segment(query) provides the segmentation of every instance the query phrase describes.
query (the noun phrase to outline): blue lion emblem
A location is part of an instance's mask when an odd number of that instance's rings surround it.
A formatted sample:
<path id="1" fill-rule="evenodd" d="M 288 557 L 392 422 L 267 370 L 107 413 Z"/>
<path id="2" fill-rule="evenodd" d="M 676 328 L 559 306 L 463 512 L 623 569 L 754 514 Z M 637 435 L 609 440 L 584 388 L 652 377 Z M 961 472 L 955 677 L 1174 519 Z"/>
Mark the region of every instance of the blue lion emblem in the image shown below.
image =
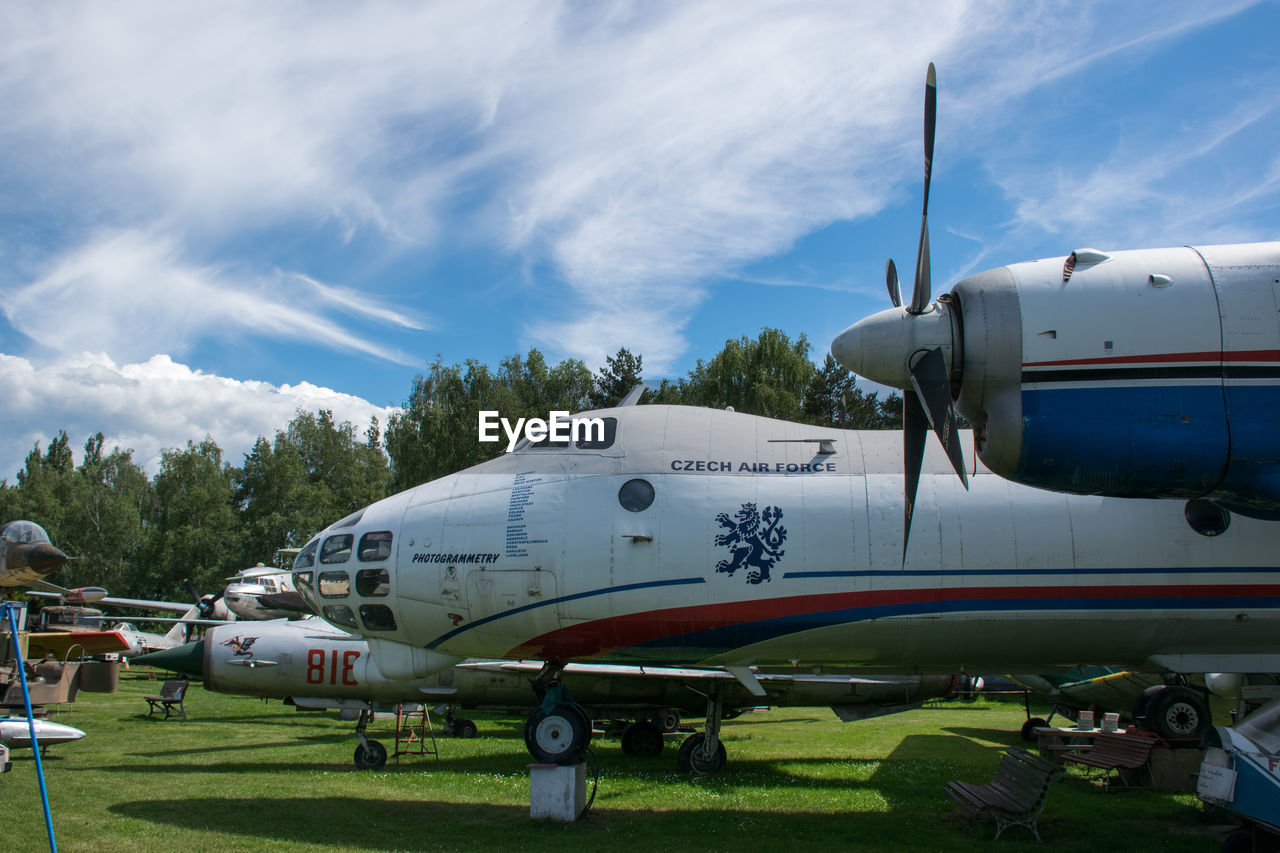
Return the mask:
<path id="1" fill-rule="evenodd" d="M 781 547 L 785 541 L 787 533 L 786 528 L 779 523 L 783 515 L 781 509 L 771 505 L 758 513 L 756 503 L 745 503 L 736 514 L 737 522 L 725 513 L 718 514 L 716 521 L 729 532 L 716 535 L 715 546 L 728 546 L 731 550 L 732 559 L 720 560 L 716 565 L 716 571 L 732 575 L 740 568 L 747 567 L 746 579 L 749 584 L 758 584 L 771 580 L 770 569 L 786 553 Z"/>

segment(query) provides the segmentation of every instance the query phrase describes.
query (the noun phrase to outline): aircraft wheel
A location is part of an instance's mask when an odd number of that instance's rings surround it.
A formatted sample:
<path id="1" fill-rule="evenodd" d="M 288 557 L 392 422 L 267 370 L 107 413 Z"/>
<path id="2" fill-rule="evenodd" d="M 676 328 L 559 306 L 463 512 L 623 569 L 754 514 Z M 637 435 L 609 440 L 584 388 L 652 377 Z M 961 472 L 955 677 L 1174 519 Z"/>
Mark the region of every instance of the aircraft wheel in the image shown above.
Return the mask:
<path id="1" fill-rule="evenodd" d="M 718 743 L 716 753 L 710 761 L 704 759 L 702 747 L 705 737 L 704 733 L 696 733 L 685 739 L 680 748 L 678 756 L 678 767 L 681 771 L 704 775 L 721 772 L 727 764 L 727 755 L 723 742 Z"/>
<path id="2" fill-rule="evenodd" d="M 626 727 L 623 733 L 621 743 L 624 754 L 650 757 L 659 755 L 664 747 L 663 733 L 657 724 L 648 721 L 634 722 Z"/>
<path id="3" fill-rule="evenodd" d="M 1221 853 L 1254 853 L 1254 843 L 1253 832 L 1248 829 L 1237 829 L 1226 836 L 1222 842 L 1220 848 Z"/>
<path id="4" fill-rule="evenodd" d="M 672 709 L 668 709 L 661 712 L 657 717 L 656 722 L 663 733 L 668 733 L 675 732 L 678 728 L 681 722 L 681 715 L 679 711 Z"/>
<path id="5" fill-rule="evenodd" d="M 1145 712 L 1150 729 L 1163 738 L 1199 738 L 1211 724 L 1209 708 L 1203 698 L 1193 690 L 1185 687 L 1174 686 L 1163 688 L 1152 696 Z"/>
<path id="6" fill-rule="evenodd" d="M 530 714 L 525 725 L 525 742 L 530 754 L 541 763 L 569 765 L 578 763 L 589 743 L 591 732 L 590 722 L 585 713 L 578 705 L 558 705 L 549 713 L 537 707 Z"/>
<path id="7" fill-rule="evenodd" d="M 452 733 L 455 737 L 464 738 L 473 738 L 477 736 L 478 730 L 474 722 L 466 718 L 462 719 L 456 719 L 453 724 Z"/>
<path id="8" fill-rule="evenodd" d="M 354 755 L 354 763 L 358 769 L 367 770 L 379 770 L 385 765 L 387 758 L 387 751 L 384 745 L 375 740 L 367 740 L 367 750 L 365 745 L 357 745 Z"/>
<path id="9" fill-rule="evenodd" d="M 1041 718 L 1030 718 L 1021 726 L 1021 737 L 1023 741 L 1030 742 L 1037 740 L 1034 729 L 1047 726 L 1047 721 Z"/>

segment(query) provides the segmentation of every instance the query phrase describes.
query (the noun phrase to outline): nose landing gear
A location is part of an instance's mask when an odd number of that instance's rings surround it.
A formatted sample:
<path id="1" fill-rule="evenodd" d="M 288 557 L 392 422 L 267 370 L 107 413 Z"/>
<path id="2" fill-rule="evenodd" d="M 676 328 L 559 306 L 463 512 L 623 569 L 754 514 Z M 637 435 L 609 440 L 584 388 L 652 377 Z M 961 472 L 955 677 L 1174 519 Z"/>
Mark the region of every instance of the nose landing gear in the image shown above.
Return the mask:
<path id="1" fill-rule="evenodd" d="M 361 741 L 354 752 L 354 761 L 356 768 L 364 770 L 379 770 L 385 765 L 387 758 L 387 751 L 385 746 L 379 741 L 366 738 L 365 731 L 369 723 L 373 718 L 372 704 L 361 710 L 356 729 L 357 738 Z"/>
<path id="2" fill-rule="evenodd" d="M 581 706 L 574 702 L 560 680 L 563 664 L 546 663 L 532 684 L 541 704 L 529 714 L 525 727 L 525 741 L 530 754 L 541 763 L 567 765 L 581 763 L 592 736 L 592 721 Z"/>

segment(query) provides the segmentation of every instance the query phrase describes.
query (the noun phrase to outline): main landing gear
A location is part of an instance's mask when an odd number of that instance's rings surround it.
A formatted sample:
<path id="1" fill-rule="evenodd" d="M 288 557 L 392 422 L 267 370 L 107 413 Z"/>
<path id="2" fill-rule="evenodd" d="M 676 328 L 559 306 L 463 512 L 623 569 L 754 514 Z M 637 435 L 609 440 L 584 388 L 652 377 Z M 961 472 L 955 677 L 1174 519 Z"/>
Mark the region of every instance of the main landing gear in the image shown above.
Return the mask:
<path id="1" fill-rule="evenodd" d="M 581 706 L 574 702 L 560 680 L 564 665 L 547 662 L 531 684 L 541 704 L 528 715 L 525 727 L 525 741 L 530 754 L 541 763 L 571 765 L 581 762 L 592 736 L 592 721 Z"/>
<path id="2" fill-rule="evenodd" d="M 680 771 L 703 775 L 717 773 L 723 770 L 727 762 L 726 750 L 719 738 L 719 733 L 723 710 L 723 702 L 719 687 L 712 687 L 707 696 L 707 709 L 704 733 L 696 733 L 685 739 L 679 750 L 677 763 Z"/>

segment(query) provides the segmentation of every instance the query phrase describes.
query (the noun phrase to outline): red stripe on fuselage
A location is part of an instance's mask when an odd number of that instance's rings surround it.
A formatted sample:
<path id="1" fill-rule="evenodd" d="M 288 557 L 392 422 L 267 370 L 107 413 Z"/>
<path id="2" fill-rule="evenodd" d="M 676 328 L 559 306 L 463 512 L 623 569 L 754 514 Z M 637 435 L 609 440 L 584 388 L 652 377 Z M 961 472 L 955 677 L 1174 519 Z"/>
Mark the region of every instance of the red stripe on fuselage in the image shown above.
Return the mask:
<path id="1" fill-rule="evenodd" d="M 1079 365 L 1111 365 L 1134 364 L 1187 363 L 1199 363 L 1280 362 L 1280 350 L 1259 350 L 1257 351 L 1218 351 L 1120 356 L 1045 361 L 1024 363 L 1023 368 Z"/>
<path id="2" fill-rule="evenodd" d="M 639 644 L 707 630 L 783 618 L 857 608 L 891 607 L 895 605 L 983 600 L 1084 598 L 1092 599 L 1280 597 L 1280 585 L 1135 585 L 1084 587 L 1072 586 L 988 587 L 960 589 L 903 589 L 822 594 L 688 606 L 633 613 L 595 620 L 546 633 L 508 651 L 506 658 L 564 661 L 590 659 Z"/>

